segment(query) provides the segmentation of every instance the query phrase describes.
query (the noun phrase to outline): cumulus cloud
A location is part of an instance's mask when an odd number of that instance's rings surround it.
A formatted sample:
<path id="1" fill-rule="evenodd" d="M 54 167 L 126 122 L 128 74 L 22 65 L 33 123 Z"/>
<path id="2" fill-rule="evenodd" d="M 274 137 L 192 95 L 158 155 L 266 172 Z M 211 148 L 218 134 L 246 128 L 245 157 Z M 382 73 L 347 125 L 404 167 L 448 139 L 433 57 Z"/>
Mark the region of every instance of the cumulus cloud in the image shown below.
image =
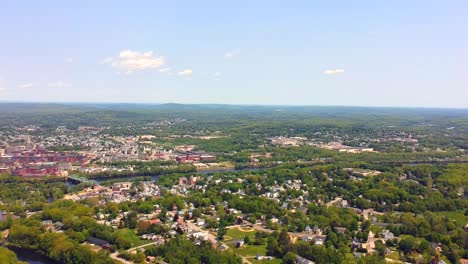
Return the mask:
<path id="1" fill-rule="evenodd" d="M 121 71 L 125 71 L 127 73 L 131 73 L 135 71 L 139 71 L 143 70 L 160 68 L 165 65 L 165 59 L 161 56 L 156 55 L 151 51 L 142 52 L 129 50 L 124 50 L 119 53 L 117 57 L 111 57 L 104 60 L 104 64 L 108 64 L 117 69 Z"/>
<path id="2" fill-rule="evenodd" d="M 344 69 L 326 69 L 328 70 L 324 70 L 323 73 L 323 74 L 330 75 L 341 74 L 345 72 Z"/>
<path id="3" fill-rule="evenodd" d="M 180 76 L 188 76 L 192 75 L 193 71 L 190 69 L 184 69 L 186 70 L 179 71 L 178 74 Z"/>
<path id="4" fill-rule="evenodd" d="M 233 50 L 231 51 L 227 51 L 224 55 L 224 56 L 226 59 L 230 59 L 239 55 L 240 51 L 238 50 Z"/>
<path id="5" fill-rule="evenodd" d="M 57 82 L 52 82 L 48 83 L 49 88 L 50 87 L 57 88 L 63 88 L 72 87 L 72 84 L 68 82 L 60 81 L 55 81 Z"/>
<path id="6" fill-rule="evenodd" d="M 20 88 L 30 88 L 34 86 L 34 84 L 32 83 L 24 83 L 17 86 Z"/>

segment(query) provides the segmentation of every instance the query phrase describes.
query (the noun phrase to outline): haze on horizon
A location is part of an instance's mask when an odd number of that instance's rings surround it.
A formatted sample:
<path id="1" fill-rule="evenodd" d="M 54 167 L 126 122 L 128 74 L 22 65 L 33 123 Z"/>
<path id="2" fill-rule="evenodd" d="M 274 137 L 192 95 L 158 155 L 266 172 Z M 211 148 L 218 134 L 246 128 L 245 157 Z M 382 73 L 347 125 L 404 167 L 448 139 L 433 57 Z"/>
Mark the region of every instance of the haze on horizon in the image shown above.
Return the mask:
<path id="1" fill-rule="evenodd" d="M 282 1 L 237 1 L 230 3 L 215 1 L 53 1 L 20 1 L 3 2 L 0 15 L 0 101 L 69 102 L 197 103 L 286 105 L 327 105 L 468 108 L 468 102 L 468 2 L 461 0 L 436 1 L 406 0 L 384 1 L 297 1 L 287 4 Z"/>

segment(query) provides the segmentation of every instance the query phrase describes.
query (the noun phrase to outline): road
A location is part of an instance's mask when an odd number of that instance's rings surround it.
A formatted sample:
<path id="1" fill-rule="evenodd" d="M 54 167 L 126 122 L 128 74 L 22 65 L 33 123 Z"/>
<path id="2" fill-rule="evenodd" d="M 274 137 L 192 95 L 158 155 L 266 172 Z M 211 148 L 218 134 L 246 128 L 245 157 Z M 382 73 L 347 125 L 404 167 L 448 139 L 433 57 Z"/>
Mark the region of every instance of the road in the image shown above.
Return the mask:
<path id="1" fill-rule="evenodd" d="M 187 222 L 188 227 L 194 231 L 206 233 L 207 235 L 208 240 L 214 245 L 222 244 L 227 249 L 229 246 L 223 242 L 219 241 L 215 236 L 207 231 L 202 229 L 198 226 L 191 222 Z M 115 252 L 111 254 L 110 255 L 111 258 L 124 264 L 133 264 L 133 262 L 127 261 L 118 257 L 119 252 Z M 157 242 L 152 242 L 150 243 L 131 248 L 125 251 L 129 252 L 142 248 L 159 243 Z M 246 258 L 248 257 L 241 256 L 242 258 L 242 262 L 247 264 L 251 264 L 253 263 Z M 266 230 L 262 232 L 273 232 L 273 230 L 264 229 L 262 230 Z"/>
<path id="2" fill-rule="evenodd" d="M 258 231 L 263 232 L 269 234 L 273 233 L 275 231 L 279 232 L 282 230 L 274 230 L 270 229 L 258 224 L 252 224 L 249 222 L 245 220 L 244 221 L 247 225 L 252 226 L 252 228 Z M 289 236 L 295 241 L 297 238 L 301 238 L 307 236 L 315 236 L 315 235 L 309 232 L 288 232 Z M 239 227 L 239 225 L 233 225 L 233 226 L 226 227 L 229 228 Z"/>
<path id="3" fill-rule="evenodd" d="M 327 208 L 335 204 L 336 203 L 338 203 L 342 201 L 344 199 L 340 197 L 336 197 L 335 199 L 327 203 L 326 202 L 326 206 Z"/>
<path id="4" fill-rule="evenodd" d="M 119 252 L 117 251 L 111 254 L 110 255 L 111 258 L 125 264 L 134 264 L 133 262 L 129 261 L 123 259 L 118 257 Z M 142 248 L 152 245 L 154 245 L 158 243 L 159 242 L 153 242 L 149 243 L 135 247 L 131 248 L 125 251 L 129 252 Z"/>
<path id="5" fill-rule="evenodd" d="M 369 216 L 374 215 L 384 215 L 384 213 L 378 212 L 373 209 L 365 209 L 364 211 L 363 209 L 363 214 L 362 214 L 365 220 L 369 220 Z"/>
<path id="6" fill-rule="evenodd" d="M 151 242 L 146 244 L 131 248 L 127 250 L 129 252 L 142 248 L 152 245 L 155 245 L 159 243 L 158 241 L 154 242 Z"/>
<path id="7" fill-rule="evenodd" d="M 207 231 L 203 230 L 198 226 L 191 222 L 187 222 L 188 227 L 195 231 L 200 232 L 206 233 L 207 235 L 208 240 L 214 245 L 218 245 L 219 242 L 224 248 L 228 248 L 228 245 L 223 242 L 219 241 L 215 236 Z M 246 258 L 247 257 L 241 256 L 242 260 L 242 262 L 248 264 L 253 264 Z M 229 228 L 228 226 L 227 228 Z"/>
<path id="8" fill-rule="evenodd" d="M 119 251 L 118 253 L 117 251 L 109 255 L 111 258 L 119 262 L 119 263 L 128 264 L 135 264 L 132 262 L 130 262 L 126 260 L 122 259 L 118 257 Z"/>
<path id="9" fill-rule="evenodd" d="M 229 247 L 225 243 L 220 241 L 212 234 L 207 231 L 206 231 L 202 229 L 198 226 L 195 224 L 191 222 L 187 222 L 188 227 L 193 230 L 198 232 L 202 232 L 207 234 L 207 237 L 210 242 L 214 245 L 218 245 L 218 243 L 219 243 L 225 247 Z"/>

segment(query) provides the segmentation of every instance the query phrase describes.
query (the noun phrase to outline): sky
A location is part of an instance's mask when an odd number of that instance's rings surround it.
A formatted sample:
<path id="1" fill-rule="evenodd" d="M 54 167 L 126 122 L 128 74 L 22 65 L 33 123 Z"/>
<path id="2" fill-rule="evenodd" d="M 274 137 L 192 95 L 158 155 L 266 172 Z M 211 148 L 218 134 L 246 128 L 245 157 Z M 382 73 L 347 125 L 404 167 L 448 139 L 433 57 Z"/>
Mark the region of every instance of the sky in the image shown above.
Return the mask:
<path id="1" fill-rule="evenodd" d="M 115 1 L 100 0 L 96 1 L 37 1 L 2 1 L 0 12 L 0 101 L 73 102 L 195 103 L 290 105 L 327 105 L 468 108 L 468 0 L 438 0 L 367 0 L 241 1 Z"/>

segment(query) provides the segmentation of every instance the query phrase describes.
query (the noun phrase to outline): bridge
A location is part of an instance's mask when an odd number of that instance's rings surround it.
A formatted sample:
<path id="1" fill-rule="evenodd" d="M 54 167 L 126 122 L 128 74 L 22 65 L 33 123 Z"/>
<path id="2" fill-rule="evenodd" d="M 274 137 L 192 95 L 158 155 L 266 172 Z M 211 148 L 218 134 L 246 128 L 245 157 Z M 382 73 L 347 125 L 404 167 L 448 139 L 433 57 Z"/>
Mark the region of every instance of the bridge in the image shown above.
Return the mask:
<path id="1" fill-rule="evenodd" d="M 75 174 L 74 174 L 67 176 L 67 180 L 74 182 L 81 183 L 87 183 L 95 185 L 99 185 L 98 182 L 89 179 Z"/>

